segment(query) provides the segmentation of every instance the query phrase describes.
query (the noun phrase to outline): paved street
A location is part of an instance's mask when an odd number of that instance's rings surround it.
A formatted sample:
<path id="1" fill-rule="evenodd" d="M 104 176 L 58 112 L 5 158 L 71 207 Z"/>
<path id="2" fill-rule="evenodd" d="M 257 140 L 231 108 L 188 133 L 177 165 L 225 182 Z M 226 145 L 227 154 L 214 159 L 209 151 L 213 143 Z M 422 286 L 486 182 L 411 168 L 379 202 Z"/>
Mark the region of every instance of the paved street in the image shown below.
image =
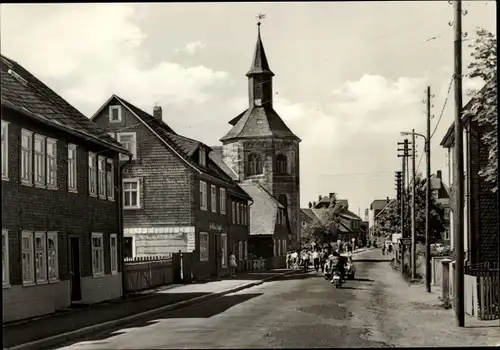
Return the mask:
<path id="1" fill-rule="evenodd" d="M 459 329 L 455 327 L 450 310 L 439 309 L 437 300 L 432 300 L 418 288 L 409 287 L 390 267 L 378 249 L 356 255 L 358 270 L 355 281 L 350 281 L 341 289 L 336 289 L 314 273 L 294 275 L 286 277 L 200 304 L 169 312 L 157 318 L 132 325 L 128 328 L 100 334 L 75 344 L 67 344 L 66 349 L 84 349 L 191 348 L 215 348 L 358 347 L 429 346 L 455 346 L 496 344 L 500 342 L 499 329 L 495 327 Z"/>

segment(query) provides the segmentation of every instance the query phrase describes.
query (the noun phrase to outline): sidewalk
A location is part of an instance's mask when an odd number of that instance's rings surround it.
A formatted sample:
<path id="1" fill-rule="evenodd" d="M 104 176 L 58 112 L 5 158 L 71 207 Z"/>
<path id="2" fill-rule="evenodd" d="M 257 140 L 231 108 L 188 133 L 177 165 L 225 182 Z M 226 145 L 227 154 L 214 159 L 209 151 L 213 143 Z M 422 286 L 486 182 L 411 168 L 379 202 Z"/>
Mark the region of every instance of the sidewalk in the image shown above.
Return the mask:
<path id="1" fill-rule="evenodd" d="M 238 274 L 235 278 L 224 277 L 220 280 L 186 285 L 168 286 L 143 293 L 139 293 L 125 300 L 121 299 L 94 305 L 87 308 L 58 314 L 4 326 L 3 331 L 3 348 L 9 348 L 46 339 L 53 338 L 50 343 L 56 344 L 63 339 L 55 338 L 69 337 L 73 338 L 98 331 L 102 329 L 109 328 L 134 321 L 139 318 L 155 312 L 160 313 L 177 307 L 181 307 L 191 303 L 201 302 L 212 297 L 217 297 L 259 284 L 265 281 L 294 272 L 284 269 Z M 30 344 L 30 348 L 40 348 L 49 346 L 47 340 L 47 344 L 37 343 Z"/>

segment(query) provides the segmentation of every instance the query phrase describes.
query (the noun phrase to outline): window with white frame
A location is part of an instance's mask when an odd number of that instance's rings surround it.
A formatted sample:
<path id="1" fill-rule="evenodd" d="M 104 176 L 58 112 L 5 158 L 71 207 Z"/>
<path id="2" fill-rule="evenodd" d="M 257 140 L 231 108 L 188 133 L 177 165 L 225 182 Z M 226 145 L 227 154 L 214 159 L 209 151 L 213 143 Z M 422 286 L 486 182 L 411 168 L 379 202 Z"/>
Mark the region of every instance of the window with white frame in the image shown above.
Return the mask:
<path id="1" fill-rule="evenodd" d="M 203 210 L 207 211 L 207 183 L 203 181 L 200 181 L 200 209 Z"/>
<path id="2" fill-rule="evenodd" d="M 96 154 L 91 152 L 88 152 L 88 171 L 89 191 L 89 195 L 94 196 L 98 195 L 97 194 L 97 177 Z"/>
<path id="3" fill-rule="evenodd" d="M 277 240 L 275 239 L 273 239 L 273 251 L 274 257 L 277 257 Z"/>
<path id="4" fill-rule="evenodd" d="M 102 156 L 98 156 L 98 187 L 99 197 L 102 199 L 106 199 L 106 193 L 107 195 L 106 188 L 106 158 Z"/>
<path id="5" fill-rule="evenodd" d="M 232 217 L 232 223 L 235 224 L 236 222 L 236 203 L 233 201 L 231 202 L 232 206 L 232 214 L 231 219 Z"/>
<path id="6" fill-rule="evenodd" d="M 34 141 L 34 181 L 36 185 L 45 186 L 45 140 L 45 136 L 35 134 Z"/>
<path id="7" fill-rule="evenodd" d="M 30 130 L 23 129 L 21 135 L 21 183 L 31 185 L 33 180 L 32 164 L 33 152 L 33 132 L 29 131 Z"/>
<path id="8" fill-rule="evenodd" d="M 247 260 L 248 254 L 248 250 L 247 241 L 243 241 L 243 250 L 244 260 Z"/>
<path id="9" fill-rule="evenodd" d="M 3 286 L 8 286 L 10 285 L 9 256 L 9 247 L 8 230 L 2 229 L 2 273 L 3 283 L 2 281 Z"/>
<path id="10" fill-rule="evenodd" d="M 121 143 L 124 147 L 132 153 L 132 159 L 137 159 L 137 152 L 136 133 L 134 132 L 125 132 L 123 133 L 117 133 L 117 141 Z M 122 154 L 120 154 L 120 160 L 127 160 L 129 159 L 128 155 Z"/>
<path id="11" fill-rule="evenodd" d="M 59 281 L 58 268 L 58 232 L 47 232 L 47 254 L 48 276 L 49 282 L 55 281 Z"/>
<path id="12" fill-rule="evenodd" d="M 246 204 L 243 204 L 242 207 L 243 225 L 247 225 L 247 208 Z"/>
<path id="13" fill-rule="evenodd" d="M 46 264 L 47 260 L 46 237 L 46 232 L 36 232 L 35 235 L 35 279 L 37 283 L 47 282 L 47 268 Z"/>
<path id="14" fill-rule="evenodd" d="M 208 261 L 209 259 L 209 234 L 205 232 L 200 232 L 199 236 L 200 238 L 200 261 Z"/>
<path id="15" fill-rule="evenodd" d="M 111 234 L 110 237 L 110 248 L 111 268 L 111 273 L 115 275 L 118 271 L 118 247 L 117 234 Z"/>
<path id="16" fill-rule="evenodd" d="M 122 120 L 122 110 L 120 105 L 111 105 L 113 106 L 109 106 L 109 120 L 111 123 L 115 123 L 123 121 Z"/>
<path id="17" fill-rule="evenodd" d="M 300 222 L 302 223 L 302 227 L 306 227 L 306 222 L 304 221 Z"/>
<path id="18" fill-rule="evenodd" d="M 77 190 L 77 145 L 73 144 L 68 144 L 68 191 L 72 192 L 76 192 Z"/>
<path id="19" fill-rule="evenodd" d="M 112 200 L 114 200 L 115 191 L 114 184 L 114 166 L 113 159 L 107 159 L 106 162 L 106 171 L 107 195 L 107 199 Z"/>
<path id="20" fill-rule="evenodd" d="M 243 260 L 243 241 L 238 241 L 238 260 Z"/>
<path id="21" fill-rule="evenodd" d="M 1 169 L 2 179 L 7 181 L 9 176 L 8 171 L 8 165 L 9 161 L 8 152 L 8 127 L 9 123 L 5 121 L 2 120 L 1 123 Z"/>
<path id="22" fill-rule="evenodd" d="M 47 138 L 46 150 L 47 164 L 47 187 L 53 189 L 57 188 L 57 140 L 49 138 Z"/>
<path id="23" fill-rule="evenodd" d="M 217 211 L 217 192 L 216 187 L 215 185 L 211 185 L 211 211 L 214 213 L 218 212 Z"/>
<path id="24" fill-rule="evenodd" d="M 219 191 L 220 197 L 220 213 L 225 215 L 226 213 L 226 189 L 222 188 L 220 188 L 220 193 Z"/>
<path id="25" fill-rule="evenodd" d="M 227 234 L 223 233 L 221 235 L 221 241 L 222 259 L 222 267 L 227 267 L 227 253 L 228 255 L 227 248 Z"/>
<path id="26" fill-rule="evenodd" d="M 103 233 L 92 233 L 92 243 L 91 241 L 92 249 L 92 268 L 93 276 L 100 276 L 104 275 L 104 258 L 103 237 Z"/>
<path id="27" fill-rule="evenodd" d="M 199 164 L 203 166 L 206 166 L 206 151 L 204 147 L 200 147 L 199 154 Z"/>
<path id="28" fill-rule="evenodd" d="M 33 239 L 33 232 L 23 231 L 22 234 L 22 272 L 23 284 L 29 284 L 34 283 L 35 279 L 34 268 L 34 262 Z"/>
<path id="29" fill-rule="evenodd" d="M 135 209 L 140 208 L 140 180 L 136 178 L 134 179 L 123 179 L 123 202 L 124 208 L 129 209 Z"/>

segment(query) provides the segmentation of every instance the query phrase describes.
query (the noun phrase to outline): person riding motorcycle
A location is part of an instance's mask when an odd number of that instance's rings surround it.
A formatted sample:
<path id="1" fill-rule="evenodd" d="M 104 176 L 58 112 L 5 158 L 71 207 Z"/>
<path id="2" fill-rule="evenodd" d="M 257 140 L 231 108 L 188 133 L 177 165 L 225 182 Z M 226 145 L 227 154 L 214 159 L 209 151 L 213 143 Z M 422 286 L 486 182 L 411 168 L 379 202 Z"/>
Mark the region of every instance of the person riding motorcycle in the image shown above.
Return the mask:
<path id="1" fill-rule="evenodd" d="M 339 253 L 335 253 L 331 255 L 332 258 L 330 263 L 331 269 L 332 278 L 331 283 L 334 283 L 333 276 L 333 272 L 335 271 L 339 272 L 340 276 L 340 280 L 342 281 L 344 280 L 345 272 L 345 262 L 342 258 Z"/>

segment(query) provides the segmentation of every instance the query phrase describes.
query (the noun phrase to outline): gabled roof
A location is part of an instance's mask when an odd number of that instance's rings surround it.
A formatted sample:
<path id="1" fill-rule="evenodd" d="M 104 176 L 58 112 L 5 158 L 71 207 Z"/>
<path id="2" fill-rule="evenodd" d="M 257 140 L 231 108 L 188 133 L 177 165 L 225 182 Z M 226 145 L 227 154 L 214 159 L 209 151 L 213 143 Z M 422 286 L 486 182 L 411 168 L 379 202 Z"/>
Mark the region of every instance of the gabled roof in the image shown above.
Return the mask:
<path id="1" fill-rule="evenodd" d="M 214 177 L 232 184 L 232 190 L 246 198 L 250 198 L 232 179 L 224 170 L 220 169 L 218 165 L 208 156 L 206 166 L 199 164 L 193 157 L 199 150 L 201 146 L 205 147 L 209 153 L 211 148 L 199 141 L 185 137 L 176 133 L 165 123 L 161 121 L 117 95 L 113 95 L 99 110 L 101 110 L 107 105 L 118 102 L 126 108 L 156 136 L 176 154 L 190 166 L 197 171 Z M 93 119 L 98 115 L 95 113 Z"/>
<path id="2" fill-rule="evenodd" d="M 346 209 L 343 209 L 340 213 L 340 215 L 348 219 L 353 220 L 358 220 L 362 221 L 361 217 L 360 217 L 356 214 Z"/>
<path id="3" fill-rule="evenodd" d="M 300 141 L 300 139 L 292 132 L 270 104 L 267 104 L 263 106 L 254 106 L 246 110 L 239 119 L 235 118 L 231 120 L 231 124 L 236 122 L 233 127 L 225 136 L 220 139 L 222 142 L 234 139 L 251 138 L 266 138 L 270 137 L 275 138 L 288 138 Z"/>
<path id="4" fill-rule="evenodd" d="M 274 233 L 277 217 L 277 208 L 284 209 L 283 205 L 259 184 L 245 183 L 240 184 L 243 190 L 251 196 L 253 203 L 250 207 L 250 235 L 273 235 Z"/>
<path id="5" fill-rule="evenodd" d="M 300 208 L 301 211 L 305 216 L 311 220 L 316 220 L 317 218 L 317 217 L 314 213 L 311 208 Z"/>
<path id="6" fill-rule="evenodd" d="M 381 215 L 386 209 L 387 208 L 390 206 L 388 205 L 395 201 L 395 199 L 391 199 L 381 210 L 376 216 L 377 217 Z"/>
<path id="7" fill-rule="evenodd" d="M 1 54 L 0 66 L 1 76 L 1 105 L 14 110 L 25 115 L 30 118 L 59 129 L 91 142 L 96 143 L 124 154 L 130 154 L 123 146 L 111 137 L 100 127 L 96 124 L 92 122 L 85 116 L 18 63 Z"/>
<path id="8" fill-rule="evenodd" d="M 372 210 L 381 210 L 387 205 L 389 201 L 385 199 L 382 200 L 378 199 L 376 200 L 375 200 L 371 203 L 370 208 Z"/>

